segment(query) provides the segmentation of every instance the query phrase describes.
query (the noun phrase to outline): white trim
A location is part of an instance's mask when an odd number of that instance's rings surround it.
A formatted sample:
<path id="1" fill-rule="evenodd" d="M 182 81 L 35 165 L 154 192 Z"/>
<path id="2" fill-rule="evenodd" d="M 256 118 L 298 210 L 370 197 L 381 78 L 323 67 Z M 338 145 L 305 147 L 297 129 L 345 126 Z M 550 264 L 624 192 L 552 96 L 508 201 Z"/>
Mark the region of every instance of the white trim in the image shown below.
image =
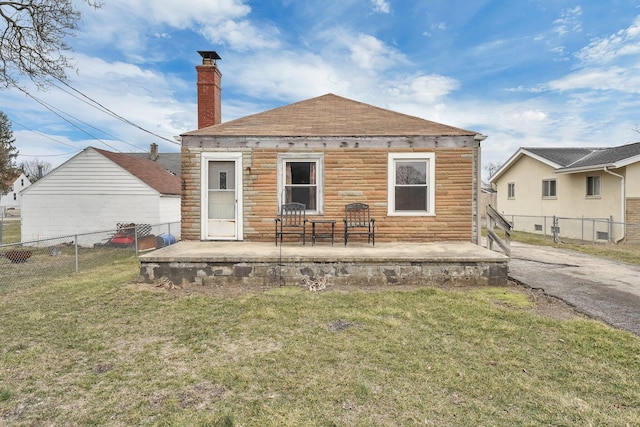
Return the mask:
<path id="1" fill-rule="evenodd" d="M 388 176 L 387 187 L 388 200 L 387 204 L 388 208 L 387 216 L 435 216 L 436 209 L 435 202 L 435 153 L 388 153 Z M 427 162 L 427 184 L 428 190 L 427 211 L 405 211 L 395 212 L 395 162 L 398 160 L 423 160 Z"/>
<path id="2" fill-rule="evenodd" d="M 284 202 L 285 176 L 285 164 L 292 161 L 307 162 L 316 162 L 316 174 L 317 206 L 315 210 L 306 210 L 306 214 L 320 215 L 324 214 L 324 153 L 310 152 L 300 152 L 298 153 L 279 153 L 277 157 L 277 201 L 278 211 Z"/>
<path id="3" fill-rule="evenodd" d="M 243 231 L 243 225 L 244 221 L 243 214 L 243 164 L 242 160 L 243 154 L 240 152 L 206 152 L 201 154 L 201 169 L 200 173 L 201 179 L 200 187 L 201 191 L 200 206 L 200 214 L 201 218 L 200 233 L 202 240 L 211 240 L 207 235 L 207 198 L 208 178 L 208 162 L 220 160 L 224 161 L 235 161 L 236 202 L 236 237 L 232 239 L 226 239 L 222 238 L 218 240 L 235 240 L 242 241 L 244 236 Z"/>

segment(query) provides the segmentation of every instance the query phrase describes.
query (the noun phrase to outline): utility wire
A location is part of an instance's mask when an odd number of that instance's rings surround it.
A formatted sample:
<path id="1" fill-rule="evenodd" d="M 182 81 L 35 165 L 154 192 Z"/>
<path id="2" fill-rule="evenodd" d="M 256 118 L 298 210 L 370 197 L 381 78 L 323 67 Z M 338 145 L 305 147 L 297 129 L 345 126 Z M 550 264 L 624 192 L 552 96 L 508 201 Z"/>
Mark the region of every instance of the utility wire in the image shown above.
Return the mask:
<path id="1" fill-rule="evenodd" d="M 28 127 L 13 119 L 11 120 L 12 124 L 16 124 L 25 129 L 36 133 L 43 137 L 51 140 L 59 144 L 67 146 L 76 149 L 78 148 L 72 145 L 58 140 L 54 138 L 35 130 Z"/>
<path id="2" fill-rule="evenodd" d="M 24 89 L 21 88 L 19 89 L 29 97 L 44 107 L 48 110 L 80 131 L 84 133 L 90 137 L 100 142 L 114 151 L 121 152 L 121 151 L 97 137 L 97 136 L 93 135 L 80 127 L 68 119 L 62 116 L 62 114 L 57 112 L 54 107 L 50 106 L 45 102 L 32 95 Z"/>
<path id="3" fill-rule="evenodd" d="M 178 142 L 172 140 L 157 134 L 142 127 L 119 115 L 74 87 L 73 87 L 61 79 L 56 79 L 61 83 L 80 95 L 84 98 L 91 102 L 91 103 L 84 102 L 103 112 L 104 112 L 121 121 L 147 133 L 157 137 L 173 144 L 180 145 Z M 62 90 L 59 86 L 54 84 L 57 87 Z"/>

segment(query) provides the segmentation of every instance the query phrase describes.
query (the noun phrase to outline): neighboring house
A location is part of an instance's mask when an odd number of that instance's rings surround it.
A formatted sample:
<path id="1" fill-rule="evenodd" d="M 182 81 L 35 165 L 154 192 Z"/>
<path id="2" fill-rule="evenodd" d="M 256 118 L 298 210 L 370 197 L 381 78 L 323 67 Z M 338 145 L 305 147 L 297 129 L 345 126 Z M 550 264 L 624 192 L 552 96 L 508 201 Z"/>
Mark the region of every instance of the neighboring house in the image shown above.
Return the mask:
<path id="1" fill-rule="evenodd" d="M 114 230 L 118 224 L 160 224 L 180 221 L 180 178 L 149 158 L 147 153 L 143 159 L 129 154 L 111 152 L 89 147 L 60 166 L 32 185 L 23 192 L 22 221 L 22 240 L 31 240 L 109 230 Z M 95 235 L 81 238 L 81 245 L 89 245 L 103 241 L 105 236 Z M 161 154 L 158 158 L 169 156 Z"/>
<path id="2" fill-rule="evenodd" d="M 546 223 L 546 231 L 540 216 L 556 216 L 570 218 L 613 219 L 614 226 L 609 228 L 603 220 L 596 231 L 596 239 L 620 241 L 625 238 L 635 240 L 640 239 L 639 227 L 626 227 L 620 223 L 640 223 L 640 142 L 609 148 L 520 148 L 489 180 L 498 189 L 497 208 L 503 215 L 536 216 L 525 223 L 526 231 L 551 233 L 552 223 Z M 575 221 L 572 229 L 563 228 L 561 232 L 563 236 L 580 238 L 584 233 L 583 226 L 579 221 Z M 523 219 L 518 219 L 517 229 L 522 229 Z"/>
<path id="3" fill-rule="evenodd" d="M 24 173 L 20 172 L 11 180 L 9 190 L 5 193 L 0 195 L 0 209 L 17 209 L 21 207 L 21 191 L 30 186 L 31 183 Z M 3 213 L 0 211 L 0 215 Z"/>
<path id="4" fill-rule="evenodd" d="M 472 241 L 477 243 L 479 238 L 480 182 L 480 142 L 487 137 L 477 132 L 450 126 L 395 112 L 330 94 L 324 95 L 221 124 L 220 82 L 222 76 L 215 62 L 220 57 L 214 52 L 200 52 L 204 63 L 196 67 L 198 76 L 198 130 L 182 134 L 182 240 L 227 240 L 274 241 L 274 219 L 283 203 L 295 201 L 305 203 L 307 218 L 336 219 L 336 240 L 340 241 L 345 204 L 355 202 L 367 203 L 375 220 L 376 241 Z"/>

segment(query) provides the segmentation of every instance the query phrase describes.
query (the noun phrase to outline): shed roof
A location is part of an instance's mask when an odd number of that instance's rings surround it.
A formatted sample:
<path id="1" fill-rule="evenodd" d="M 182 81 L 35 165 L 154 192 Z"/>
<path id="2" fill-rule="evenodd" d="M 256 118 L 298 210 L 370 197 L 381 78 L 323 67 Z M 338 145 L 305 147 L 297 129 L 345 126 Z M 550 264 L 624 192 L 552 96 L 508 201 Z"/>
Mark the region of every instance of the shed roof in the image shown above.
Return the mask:
<path id="1" fill-rule="evenodd" d="M 156 160 L 151 160 L 150 153 L 136 153 L 123 153 L 132 157 L 140 159 L 145 159 L 153 161 L 157 163 L 165 169 L 178 176 L 182 175 L 181 174 L 181 153 L 158 153 Z"/>
<path id="2" fill-rule="evenodd" d="M 127 171 L 157 191 L 161 194 L 170 195 L 181 195 L 181 179 L 157 163 L 149 159 L 143 158 L 137 158 L 127 154 L 121 153 L 116 153 L 92 147 L 97 152 L 101 154 Z"/>
<path id="3" fill-rule="evenodd" d="M 477 135 L 477 132 L 450 126 L 385 109 L 331 94 L 324 95 L 216 125 L 185 133 L 188 136 L 357 136 L 452 136 Z"/>

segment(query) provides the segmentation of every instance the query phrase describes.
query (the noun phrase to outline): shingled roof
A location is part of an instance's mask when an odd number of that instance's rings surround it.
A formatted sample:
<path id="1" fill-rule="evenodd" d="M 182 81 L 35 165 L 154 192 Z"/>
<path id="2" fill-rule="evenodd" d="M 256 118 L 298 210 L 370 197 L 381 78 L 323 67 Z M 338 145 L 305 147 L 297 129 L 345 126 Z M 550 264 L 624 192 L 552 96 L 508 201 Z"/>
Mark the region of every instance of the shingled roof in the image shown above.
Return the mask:
<path id="1" fill-rule="evenodd" d="M 434 122 L 370 105 L 331 94 L 324 95 L 216 125 L 185 133 L 189 136 L 301 136 L 453 136 L 476 135 L 476 132 Z"/>
<path id="2" fill-rule="evenodd" d="M 578 169 L 608 167 L 621 167 L 631 162 L 629 160 L 640 156 L 640 142 L 629 144 L 617 147 L 592 149 L 590 153 L 558 170 L 558 172 L 563 172 Z M 636 161 L 640 161 L 639 157 Z"/>
<path id="3" fill-rule="evenodd" d="M 97 152 L 101 154 L 127 171 L 160 193 L 166 195 L 181 195 L 181 183 L 180 178 L 173 174 L 157 163 L 149 159 L 136 158 L 124 153 L 116 153 L 91 147 Z"/>
<path id="4" fill-rule="evenodd" d="M 635 162 L 640 162 L 640 142 L 614 147 L 580 147 L 576 148 L 566 147 L 545 147 L 541 148 L 527 147 L 521 148 L 490 178 L 490 182 L 494 182 L 516 162 L 521 156 L 526 155 L 541 160 L 554 168 L 556 173 L 571 173 L 608 168 L 619 168 Z"/>

